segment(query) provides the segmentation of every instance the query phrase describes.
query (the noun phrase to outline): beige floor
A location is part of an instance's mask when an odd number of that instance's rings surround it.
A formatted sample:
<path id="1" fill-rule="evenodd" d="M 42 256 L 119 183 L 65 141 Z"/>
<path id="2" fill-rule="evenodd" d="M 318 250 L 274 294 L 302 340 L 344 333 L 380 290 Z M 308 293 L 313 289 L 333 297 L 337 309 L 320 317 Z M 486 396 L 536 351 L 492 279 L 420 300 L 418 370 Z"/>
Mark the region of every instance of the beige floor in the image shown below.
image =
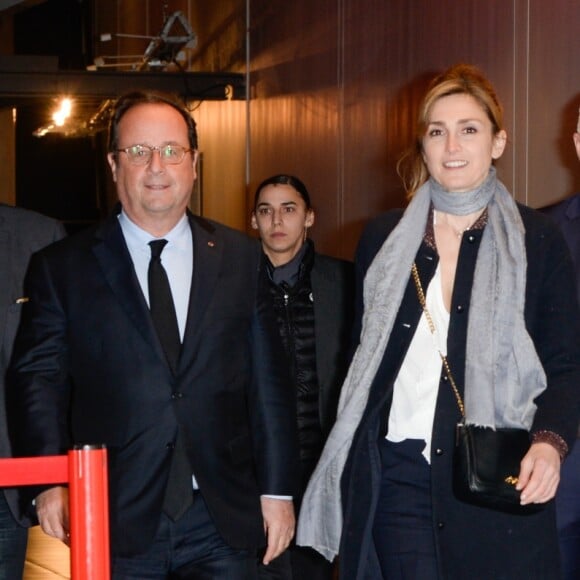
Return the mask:
<path id="1" fill-rule="evenodd" d="M 29 530 L 28 546 L 24 572 L 23 580 L 53 580 L 70 579 L 70 560 L 69 549 L 61 542 L 50 537 L 43 533 L 39 526 L 35 526 Z"/>

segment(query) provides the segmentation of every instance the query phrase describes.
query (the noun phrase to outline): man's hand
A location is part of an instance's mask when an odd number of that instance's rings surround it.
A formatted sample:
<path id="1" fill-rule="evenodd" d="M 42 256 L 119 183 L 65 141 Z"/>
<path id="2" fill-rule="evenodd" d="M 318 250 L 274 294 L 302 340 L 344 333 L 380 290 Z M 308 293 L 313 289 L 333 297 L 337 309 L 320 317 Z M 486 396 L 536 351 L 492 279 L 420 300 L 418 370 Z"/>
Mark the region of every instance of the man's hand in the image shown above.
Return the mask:
<path id="1" fill-rule="evenodd" d="M 534 503 L 545 503 L 554 497 L 560 480 L 560 468 L 561 460 L 558 452 L 552 445 L 542 442 L 531 444 L 530 449 L 522 461 L 516 489 L 521 490 L 521 501 L 522 505 Z"/>
<path id="2" fill-rule="evenodd" d="M 289 545 L 294 536 L 295 528 L 295 521 L 294 508 L 292 500 L 278 499 L 261 496 L 261 502 L 262 512 L 264 523 L 264 527 L 267 539 L 267 549 L 262 562 L 266 565 L 282 553 Z"/>
<path id="3" fill-rule="evenodd" d="M 56 538 L 70 546 L 68 489 L 64 487 L 58 486 L 49 489 L 41 493 L 37 496 L 35 501 L 37 514 L 42 530 L 48 535 Z"/>

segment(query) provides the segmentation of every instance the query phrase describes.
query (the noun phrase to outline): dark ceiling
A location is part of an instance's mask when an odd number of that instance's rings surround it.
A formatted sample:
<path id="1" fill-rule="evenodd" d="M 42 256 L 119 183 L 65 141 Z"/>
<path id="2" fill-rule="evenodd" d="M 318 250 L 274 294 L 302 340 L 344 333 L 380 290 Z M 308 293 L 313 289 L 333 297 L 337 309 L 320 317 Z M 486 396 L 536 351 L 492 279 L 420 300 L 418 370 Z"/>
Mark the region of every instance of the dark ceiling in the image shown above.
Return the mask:
<path id="1" fill-rule="evenodd" d="M 0 54 L 0 107 L 35 108 L 42 102 L 67 94 L 76 97 L 76 114 L 87 120 L 97 113 L 104 100 L 113 98 L 126 89 L 157 89 L 176 93 L 192 100 L 235 98 L 245 99 L 244 77 L 240 74 L 216 73 L 167 72 L 163 70 L 124 71 L 106 70 L 88 71 L 87 67 L 93 64 L 93 49 L 92 0 L 0 0 L 0 18 L 3 11 L 11 16 L 13 25 L 13 54 Z"/>
<path id="2" fill-rule="evenodd" d="M 17 109 L 15 144 L 16 204 L 61 219 L 71 232 L 101 217 L 110 207 L 110 180 L 105 162 L 105 129 L 108 119 L 108 111 L 93 126 L 90 122 L 112 98 L 129 89 L 157 89 L 176 93 L 193 101 L 202 100 L 245 99 L 245 80 L 243 74 L 188 72 L 177 72 L 166 70 L 133 70 L 125 72 L 110 69 L 86 70 L 93 62 L 93 0 L 0 0 L 0 24 L 11 23 L 12 34 L 0 39 L 0 107 Z M 53 125 L 52 117 L 58 98 L 64 95 L 74 97 L 73 115 L 64 127 L 54 128 L 38 139 L 40 129 Z M 12 51 L 9 43 L 12 36 Z"/>

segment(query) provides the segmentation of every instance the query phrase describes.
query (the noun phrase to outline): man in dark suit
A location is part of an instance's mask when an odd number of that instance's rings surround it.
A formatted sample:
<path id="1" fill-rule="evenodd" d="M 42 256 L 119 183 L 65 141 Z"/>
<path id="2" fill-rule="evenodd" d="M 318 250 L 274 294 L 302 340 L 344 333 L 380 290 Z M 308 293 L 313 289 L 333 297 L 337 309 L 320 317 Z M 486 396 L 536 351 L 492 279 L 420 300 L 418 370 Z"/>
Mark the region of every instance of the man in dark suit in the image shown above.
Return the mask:
<path id="1" fill-rule="evenodd" d="M 34 257 L 27 280 L 28 302 L 15 349 L 11 390 L 16 417 L 14 428 L 16 450 L 24 455 L 62 453 L 76 443 L 106 443 L 109 459 L 113 578 L 138 580 L 174 578 L 235 580 L 255 577 L 255 549 L 267 543 L 264 559 L 267 563 L 287 547 L 295 530 L 292 503 L 297 458 L 295 405 L 287 381 L 280 342 L 269 307 L 260 299 L 259 246 L 254 240 L 225 226 L 190 215 L 186 209 L 196 174 L 197 140 L 194 121 L 186 109 L 166 95 L 137 92 L 120 97 L 111 116 L 108 157 L 121 206 L 105 224 L 67 239 Z M 66 489 L 56 486 L 36 496 L 36 511 L 45 532 L 67 542 L 68 536 Z M 159 286 L 169 282 L 171 293 L 161 309 L 162 321 L 158 318 Z M 171 338 L 177 336 L 177 352 Z"/>
<path id="2" fill-rule="evenodd" d="M 1 331 L 0 336 L 0 457 L 10 457 L 11 451 L 6 423 L 5 396 L 5 378 L 22 309 L 27 299 L 23 292 L 23 280 L 31 255 L 52 242 L 64 237 L 64 229 L 60 222 L 31 211 L 0 204 L 0 327 Z M 0 494 L 0 580 L 11 580 L 22 577 L 27 541 L 27 526 L 31 523 L 28 519 L 19 519 L 15 489 L 4 489 Z"/>
<path id="3" fill-rule="evenodd" d="M 578 439 L 562 466 L 561 479 L 556 497 L 557 519 L 562 560 L 563 580 L 575 580 L 580 578 L 580 446 Z M 578 298 L 580 304 L 580 192 L 556 204 L 542 209 L 558 223 L 570 249 L 575 267 Z M 573 135 L 573 140 L 577 155 L 580 161 L 580 110 L 576 130 Z M 578 434 L 580 438 L 580 425 Z"/>

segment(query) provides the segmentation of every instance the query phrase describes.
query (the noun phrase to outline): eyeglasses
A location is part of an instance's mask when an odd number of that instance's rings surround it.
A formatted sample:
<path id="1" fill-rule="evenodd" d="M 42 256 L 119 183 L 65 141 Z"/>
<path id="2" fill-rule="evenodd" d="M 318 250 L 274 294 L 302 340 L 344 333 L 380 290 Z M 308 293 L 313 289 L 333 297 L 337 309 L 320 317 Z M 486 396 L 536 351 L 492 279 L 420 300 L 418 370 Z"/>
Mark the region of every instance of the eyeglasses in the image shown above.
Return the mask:
<path id="1" fill-rule="evenodd" d="M 154 147 L 139 144 L 115 150 L 117 153 L 124 152 L 131 164 L 142 166 L 149 164 L 152 158 L 154 151 L 158 151 L 162 163 L 173 165 L 178 164 L 182 162 L 186 153 L 193 150 L 177 145 L 165 145 Z"/>

